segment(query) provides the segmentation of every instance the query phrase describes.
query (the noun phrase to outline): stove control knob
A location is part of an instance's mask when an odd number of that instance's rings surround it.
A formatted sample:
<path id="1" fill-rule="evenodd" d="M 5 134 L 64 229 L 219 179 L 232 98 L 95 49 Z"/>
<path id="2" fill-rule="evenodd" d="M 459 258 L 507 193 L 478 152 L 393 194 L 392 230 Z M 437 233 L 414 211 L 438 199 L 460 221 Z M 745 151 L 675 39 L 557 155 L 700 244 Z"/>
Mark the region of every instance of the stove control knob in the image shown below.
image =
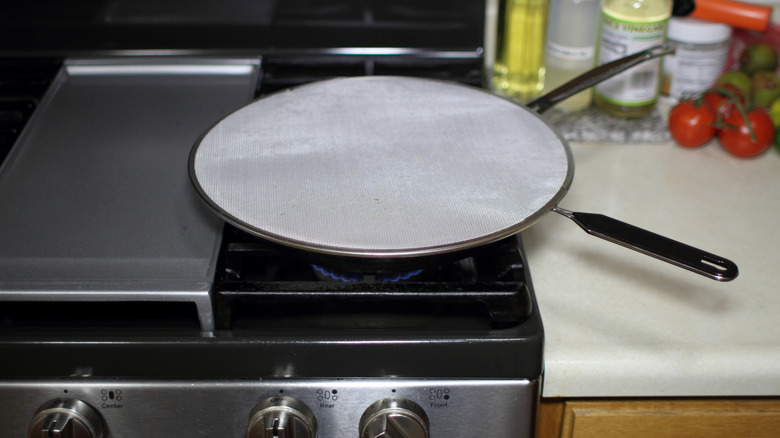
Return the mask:
<path id="1" fill-rule="evenodd" d="M 38 408 L 28 430 L 28 438 L 39 438 L 43 437 L 62 438 L 104 438 L 104 423 L 102 418 L 96 410 L 86 403 L 77 399 L 62 398 L 49 401 Z"/>
<path id="2" fill-rule="evenodd" d="M 246 429 L 246 438 L 315 438 L 317 433 L 317 422 L 313 413 L 305 404 L 294 398 L 283 396 L 277 396 L 262 401 L 254 407 L 250 414 L 249 423 Z"/>
<path id="3" fill-rule="evenodd" d="M 401 398 L 387 398 L 374 403 L 365 411 L 360 420 L 360 438 L 429 438 L 429 422 L 425 411 L 417 404 L 409 400 Z"/>

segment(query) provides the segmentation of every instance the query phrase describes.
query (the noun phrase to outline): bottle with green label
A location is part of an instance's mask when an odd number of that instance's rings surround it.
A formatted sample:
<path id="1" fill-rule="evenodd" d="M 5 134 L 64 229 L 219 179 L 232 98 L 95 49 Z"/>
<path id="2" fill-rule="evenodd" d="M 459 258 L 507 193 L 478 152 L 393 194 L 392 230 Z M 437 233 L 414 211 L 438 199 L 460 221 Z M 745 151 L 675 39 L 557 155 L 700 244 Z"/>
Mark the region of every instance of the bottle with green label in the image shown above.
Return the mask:
<path id="1" fill-rule="evenodd" d="M 600 65 L 652 47 L 665 44 L 667 23 L 672 12 L 672 0 L 602 0 L 601 25 L 597 59 Z M 594 100 L 599 109 L 609 114 L 628 118 L 645 116 L 651 113 L 656 103 L 659 91 L 661 59 L 654 59 L 644 62 L 597 85 L 595 89 Z"/>

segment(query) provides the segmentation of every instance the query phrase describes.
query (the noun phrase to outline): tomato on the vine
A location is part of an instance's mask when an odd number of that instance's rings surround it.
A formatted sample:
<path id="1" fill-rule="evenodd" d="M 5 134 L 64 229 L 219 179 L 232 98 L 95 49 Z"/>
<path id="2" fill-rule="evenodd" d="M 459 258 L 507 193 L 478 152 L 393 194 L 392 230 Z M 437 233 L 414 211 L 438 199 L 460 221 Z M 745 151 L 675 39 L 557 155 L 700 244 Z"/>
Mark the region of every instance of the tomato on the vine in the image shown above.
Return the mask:
<path id="1" fill-rule="evenodd" d="M 748 101 L 741 90 L 735 86 L 730 84 L 718 84 L 703 94 L 703 99 L 709 107 L 724 118 L 729 116 L 733 112 L 738 112 L 736 102 L 740 102 L 744 107 Z"/>
<path id="2" fill-rule="evenodd" d="M 757 108 L 747 112 L 747 120 L 737 111 L 733 112 L 723 120 L 724 125 L 718 133 L 718 138 L 722 146 L 733 155 L 744 158 L 756 156 L 764 152 L 773 143 L 775 135 L 775 129 L 771 119 L 765 110 Z"/>
<path id="3" fill-rule="evenodd" d="M 695 147 L 700 146 L 708 142 L 715 136 L 716 130 L 715 124 L 716 120 L 716 113 L 704 102 L 691 99 L 682 101 L 676 105 L 669 113 L 669 119 L 668 123 L 670 132 L 674 140 L 680 145 L 686 147 Z"/>

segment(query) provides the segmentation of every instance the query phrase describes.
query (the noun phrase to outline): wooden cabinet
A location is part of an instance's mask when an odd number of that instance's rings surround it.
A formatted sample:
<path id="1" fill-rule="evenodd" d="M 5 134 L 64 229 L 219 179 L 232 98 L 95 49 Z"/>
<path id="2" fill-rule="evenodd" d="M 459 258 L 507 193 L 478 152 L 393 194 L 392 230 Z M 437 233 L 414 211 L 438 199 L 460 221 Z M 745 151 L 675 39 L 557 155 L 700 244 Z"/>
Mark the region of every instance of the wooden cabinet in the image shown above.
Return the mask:
<path id="1" fill-rule="evenodd" d="M 694 438 L 698 437 L 715 438 L 780 438 L 780 398 L 705 399 L 542 399 L 537 418 L 537 438 Z"/>

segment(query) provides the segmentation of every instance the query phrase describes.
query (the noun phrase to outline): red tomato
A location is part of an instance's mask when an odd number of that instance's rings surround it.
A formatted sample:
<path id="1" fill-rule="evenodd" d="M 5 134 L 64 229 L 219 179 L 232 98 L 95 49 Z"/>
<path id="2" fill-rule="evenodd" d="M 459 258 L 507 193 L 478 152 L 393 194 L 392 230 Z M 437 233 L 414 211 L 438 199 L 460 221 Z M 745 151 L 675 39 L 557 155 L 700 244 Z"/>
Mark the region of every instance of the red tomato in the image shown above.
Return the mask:
<path id="1" fill-rule="evenodd" d="M 745 107 L 747 100 L 742 92 L 735 86 L 728 84 L 719 84 L 703 94 L 703 98 L 707 105 L 715 111 L 721 114 L 724 119 L 736 110 L 735 100 L 739 102 Z"/>
<path id="2" fill-rule="evenodd" d="M 718 134 L 718 138 L 721 144 L 727 151 L 736 156 L 744 158 L 756 156 L 767 150 L 774 140 L 775 130 L 773 123 L 766 110 L 758 108 L 747 112 L 747 120 L 738 112 L 731 113 L 724 121 L 724 125 Z M 751 136 L 750 128 L 752 127 L 753 132 Z"/>
<path id="3" fill-rule="evenodd" d="M 670 111 L 668 124 L 671 135 L 678 144 L 685 147 L 696 147 L 705 144 L 715 136 L 716 130 L 715 126 L 716 116 L 715 112 L 705 103 L 694 100 L 684 100 L 679 103 Z"/>

